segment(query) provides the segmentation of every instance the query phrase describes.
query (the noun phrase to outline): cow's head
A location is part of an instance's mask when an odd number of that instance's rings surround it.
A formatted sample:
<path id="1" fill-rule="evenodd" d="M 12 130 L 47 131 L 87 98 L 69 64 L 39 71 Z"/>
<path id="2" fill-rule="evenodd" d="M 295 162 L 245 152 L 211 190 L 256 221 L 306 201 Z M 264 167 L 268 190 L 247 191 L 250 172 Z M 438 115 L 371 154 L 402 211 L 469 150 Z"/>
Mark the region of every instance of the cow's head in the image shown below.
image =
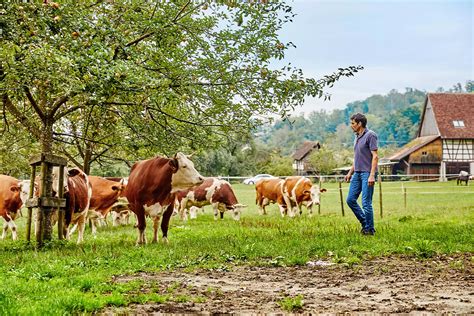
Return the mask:
<path id="1" fill-rule="evenodd" d="M 183 153 L 178 152 L 169 162 L 173 171 L 172 180 L 171 182 L 172 188 L 171 192 L 175 192 L 179 190 L 183 190 L 200 184 L 204 181 L 204 177 L 195 169 L 193 162 L 186 157 Z"/>
<path id="2" fill-rule="evenodd" d="M 20 197 L 23 203 L 24 205 L 29 197 L 29 194 L 31 182 L 30 180 L 24 180 L 19 182 L 21 189 Z M 38 185 L 35 181 L 34 183 L 33 192 L 33 196 L 36 196 L 38 189 Z"/>
<path id="3" fill-rule="evenodd" d="M 327 190 L 323 188 L 324 189 L 319 189 L 321 188 L 317 185 L 313 185 L 309 191 L 310 199 L 308 204 L 307 205 L 308 207 L 312 207 L 312 205 L 319 205 L 320 203 L 320 196 L 322 192 L 326 192 Z"/>
<path id="4" fill-rule="evenodd" d="M 111 186 L 111 190 L 115 192 L 117 197 L 117 201 L 116 204 L 128 204 L 128 200 L 126 197 L 124 191 L 125 193 L 126 185 L 124 180 L 123 178 L 120 182 Z"/>
<path id="5" fill-rule="evenodd" d="M 237 221 L 241 219 L 240 218 L 243 208 L 244 210 L 247 206 L 248 205 L 239 204 L 235 204 L 230 211 L 232 212 L 232 215 L 233 219 Z"/>
<path id="6" fill-rule="evenodd" d="M 196 219 L 197 217 L 198 210 L 200 209 L 199 207 L 195 206 L 191 206 L 189 210 L 190 218 L 191 219 Z"/>
<path id="7" fill-rule="evenodd" d="M 52 184 L 52 188 L 54 192 L 58 192 L 59 186 L 59 178 L 60 168 L 58 167 L 54 167 L 53 169 L 52 178 L 53 182 Z M 68 171 L 67 167 L 64 167 L 64 173 L 62 185 L 64 189 L 64 193 L 68 191 L 68 186 L 67 177 L 69 173 L 76 174 L 76 171 L 78 171 L 78 169 L 72 169 Z M 72 176 L 74 175 L 69 175 Z"/>
<path id="8" fill-rule="evenodd" d="M 21 193 L 22 189 L 22 186 L 20 182 L 16 185 L 12 185 L 10 186 L 10 190 L 13 194 L 13 198 L 15 199 L 19 197 Z"/>

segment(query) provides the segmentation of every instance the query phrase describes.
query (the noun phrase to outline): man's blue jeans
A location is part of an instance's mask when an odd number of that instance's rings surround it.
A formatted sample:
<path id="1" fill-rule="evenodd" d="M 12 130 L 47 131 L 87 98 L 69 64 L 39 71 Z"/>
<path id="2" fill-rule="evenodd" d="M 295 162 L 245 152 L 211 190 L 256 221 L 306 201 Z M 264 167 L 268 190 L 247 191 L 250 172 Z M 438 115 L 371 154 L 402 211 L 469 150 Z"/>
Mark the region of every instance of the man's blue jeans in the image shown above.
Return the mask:
<path id="1" fill-rule="evenodd" d="M 346 200 L 347 203 L 361 224 L 363 231 L 370 232 L 375 232 L 374 225 L 373 213 L 372 200 L 374 190 L 374 186 L 369 186 L 368 184 L 369 172 L 354 172 L 351 179 L 350 184 L 349 193 Z M 357 202 L 360 193 L 362 193 L 362 209 Z"/>

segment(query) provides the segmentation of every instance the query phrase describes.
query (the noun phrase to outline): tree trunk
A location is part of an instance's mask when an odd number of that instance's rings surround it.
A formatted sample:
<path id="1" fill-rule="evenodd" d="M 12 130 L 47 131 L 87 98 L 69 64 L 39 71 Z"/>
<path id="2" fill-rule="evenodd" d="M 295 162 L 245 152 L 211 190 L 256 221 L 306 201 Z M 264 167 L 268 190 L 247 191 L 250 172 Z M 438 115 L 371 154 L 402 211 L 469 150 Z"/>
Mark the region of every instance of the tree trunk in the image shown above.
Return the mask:
<path id="1" fill-rule="evenodd" d="M 53 228 L 52 221 L 52 213 L 53 209 L 49 207 L 40 206 L 38 210 L 38 219 L 40 227 L 36 237 L 39 246 L 42 246 L 43 242 L 52 239 L 52 232 Z M 42 182 L 41 186 L 40 197 L 52 197 L 52 167 L 44 162 L 43 161 L 41 168 L 41 174 Z M 41 137 L 42 153 L 45 154 L 53 154 L 52 150 L 53 134 L 53 123 L 48 121 L 43 126 Z"/>

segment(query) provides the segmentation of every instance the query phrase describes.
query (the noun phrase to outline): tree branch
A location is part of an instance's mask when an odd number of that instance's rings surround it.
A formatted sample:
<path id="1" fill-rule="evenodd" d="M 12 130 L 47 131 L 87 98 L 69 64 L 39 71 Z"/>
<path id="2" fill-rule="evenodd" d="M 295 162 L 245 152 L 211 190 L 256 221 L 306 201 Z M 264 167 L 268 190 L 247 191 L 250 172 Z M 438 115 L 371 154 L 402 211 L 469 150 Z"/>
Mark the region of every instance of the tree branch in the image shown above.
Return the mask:
<path id="1" fill-rule="evenodd" d="M 45 122 L 45 116 L 43 112 L 33 97 L 28 87 L 24 85 L 23 89 L 25 92 L 28 99 L 36 112 L 40 118 L 42 122 Z"/>
<path id="2" fill-rule="evenodd" d="M 84 107 L 84 105 L 76 105 L 78 106 L 74 106 L 62 112 L 61 112 L 54 116 L 54 121 L 56 121 L 73 112 Z"/>
<path id="3" fill-rule="evenodd" d="M 70 154 L 65 148 L 61 146 L 61 150 L 63 154 L 64 153 L 77 167 L 81 168 L 82 171 L 83 165 L 75 159 L 75 157 Z"/>
<path id="4" fill-rule="evenodd" d="M 100 153 L 98 154 L 93 158 L 91 158 L 90 163 L 91 163 L 97 160 L 98 159 L 108 151 L 109 151 L 111 147 L 109 147 L 105 149 Z"/>
<path id="5" fill-rule="evenodd" d="M 6 93 L 4 93 L 2 98 L 3 104 L 8 110 L 17 120 L 21 125 L 28 129 L 28 130 L 37 140 L 41 140 L 41 130 L 32 122 L 12 103 L 10 99 Z"/>
<path id="6" fill-rule="evenodd" d="M 64 95 L 55 100 L 52 106 L 51 113 L 48 115 L 54 116 L 60 107 L 60 106 L 66 102 L 71 98 L 77 94 L 78 93 L 72 92 L 70 94 Z M 70 110 L 67 112 L 69 113 L 72 111 Z M 74 106 L 73 108 L 75 108 Z"/>

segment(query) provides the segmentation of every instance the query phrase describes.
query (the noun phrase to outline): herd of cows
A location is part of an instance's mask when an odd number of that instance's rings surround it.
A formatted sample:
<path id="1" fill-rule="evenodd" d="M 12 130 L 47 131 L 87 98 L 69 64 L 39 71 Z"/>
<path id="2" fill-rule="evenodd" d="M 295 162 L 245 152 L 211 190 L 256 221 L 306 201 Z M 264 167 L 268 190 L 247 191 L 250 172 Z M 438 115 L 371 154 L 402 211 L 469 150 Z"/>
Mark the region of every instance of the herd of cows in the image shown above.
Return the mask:
<path id="1" fill-rule="evenodd" d="M 181 219 L 186 220 L 189 214 L 192 218 L 196 216 L 196 211 L 206 205 L 212 205 L 215 219 L 222 217 L 227 210 L 235 220 L 239 220 L 242 211 L 246 206 L 239 203 L 229 182 L 214 177 L 204 177 L 196 170 L 192 161 L 184 154 L 178 153 L 172 158 L 157 157 L 137 162 L 133 165 L 128 178 L 105 178 L 87 175 L 79 169 L 75 168 L 68 170 L 63 183 L 66 205 L 65 210 L 64 235 L 68 240 L 74 231 L 78 230 L 78 243 L 82 242 L 87 221 L 90 220 L 92 227 L 92 235 L 96 234 L 97 226 L 102 224 L 111 213 L 114 225 L 127 224 L 130 213 L 135 214 L 138 231 L 137 245 L 146 243 L 145 229 L 147 216 L 153 220 L 153 242 L 157 241 L 158 227 L 160 223 L 164 241 L 167 241 L 168 225 L 173 212 L 179 214 Z M 313 184 L 308 178 L 297 176 L 284 179 L 275 178 L 259 180 L 256 184 L 256 202 L 261 214 L 266 214 L 265 207 L 271 203 L 277 203 L 282 216 L 287 215 L 291 217 L 301 213 L 303 204 L 312 215 L 312 206 L 320 203 L 320 193 L 326 191 Z M 28 198 L 30 183 L 5 175 L 0 175 L 0 214 L 5 220 L 2 238 L 3 240 L 11 229 L 13 239 L 17 240 L 17 228 L 14 221 L 20 213 L 20 209 Z M 53 193 L 59 192 L 58 170 L 53 171 Z M 34 184 L 36 197 L 42 191 L 37 182 Z"/>

